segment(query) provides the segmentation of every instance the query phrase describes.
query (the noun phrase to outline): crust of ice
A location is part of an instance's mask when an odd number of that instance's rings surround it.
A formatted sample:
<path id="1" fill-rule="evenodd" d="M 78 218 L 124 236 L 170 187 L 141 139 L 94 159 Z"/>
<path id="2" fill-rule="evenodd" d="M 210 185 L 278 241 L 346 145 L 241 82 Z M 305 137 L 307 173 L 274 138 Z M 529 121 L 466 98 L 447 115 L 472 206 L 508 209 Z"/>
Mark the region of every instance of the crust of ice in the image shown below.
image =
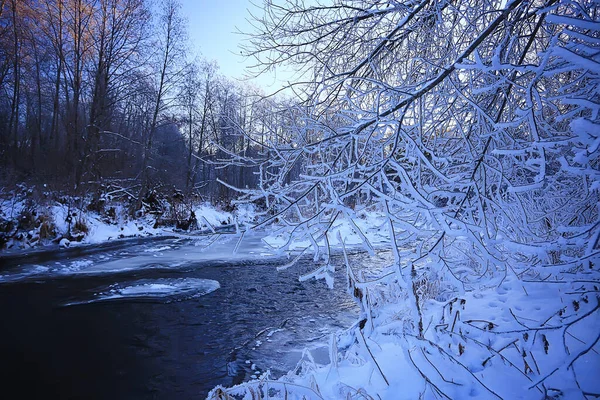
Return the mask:
<path id="1" fill-rule="evenodd" d="M 97 293 L 93 299 L 82 301 L 77 301 L 66 304 L 66 306 L 75 305 L 88 304 L 110 300 L 144 298 L 168 298 L 178 296 L 183 296 L 187 298 L 204 296 L 220 288 L 219 282 L 214 280 L 194 278 L 181 278 L 177 279 L 160 279 L 153 281 L 144 280 L 131 282 L 124 286 L 118 286 L 112 287 L 108 290 Z"/>

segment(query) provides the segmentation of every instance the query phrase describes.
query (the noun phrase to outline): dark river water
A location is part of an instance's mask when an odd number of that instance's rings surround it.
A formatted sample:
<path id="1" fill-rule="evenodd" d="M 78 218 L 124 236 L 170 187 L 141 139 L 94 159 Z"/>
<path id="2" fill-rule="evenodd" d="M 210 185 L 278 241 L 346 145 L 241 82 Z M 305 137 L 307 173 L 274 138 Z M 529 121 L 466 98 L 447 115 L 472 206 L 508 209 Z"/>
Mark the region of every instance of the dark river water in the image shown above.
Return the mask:
<path id="1" fill-rule="evenodd" d="M 299 270 L 311 268 L 312 260 L 302 262 L 300 267 L 278 272 L 274 269 L 286 261 L 266 256 L 228 261 L 210 260 L 195 261 L 186 251 L 194 246 L 186 241 L 168 239 L 158 242 L 133 242 L 114 248 L 89 248 L 85 251 L 52 252 L 21 258 L 0 258 L 0 387 L 3 393 L 15 393 L 20 398 L 84 399 L 203 399 L 215 385 L 230 385 L 242 382 L 269 369 L 275 379 L 295 366 L 304 348 L 309 348 L 317 361 L 327 362 L 327 345 L 331 333 L 350 326 L 358 317 L 358 309 L 345 290 L 346 280 L 341 272 L 333 290 L 328 289 L 323 281 L 298 282 Z M 81 266 L 89 267 L 107 260 L 125 265 L 137 256 L 135 268 L 118 271 L 95 271 L 80 274 Z M 152 263 L 139 255 L 157 248 L 170 251 L 167 261 Z M 219 281 L 220 288 L 205 295 L 206 290 L 185 289 L 190 283 Z M 172 292 L 168 289 L 184 282 L 184 290 Z M 185 262 L 173 263 L 178 254 L 186 254 Z M 144 295 L 145 287 L 159 289 L 152 294 Z M 128 291 L 135 296 L 118 296 Z"/>

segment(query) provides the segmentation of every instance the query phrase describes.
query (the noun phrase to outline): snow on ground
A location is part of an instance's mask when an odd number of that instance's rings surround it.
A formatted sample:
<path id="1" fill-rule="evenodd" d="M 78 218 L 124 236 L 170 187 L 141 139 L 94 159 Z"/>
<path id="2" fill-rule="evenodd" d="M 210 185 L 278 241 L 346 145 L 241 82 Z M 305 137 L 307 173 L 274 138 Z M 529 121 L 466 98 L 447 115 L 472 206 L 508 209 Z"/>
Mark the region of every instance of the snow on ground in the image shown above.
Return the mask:
<path id="1" fill-rule="evenodd" d="M 459 399 L 584 399 L 580 393 L 599 393 L 600 348 L 597 344 L 600 326 L 600 301 L 594 293 L 598 287 L 596 283 L 528 282 L 509 276 L 500 285 L 470 292 L 444 303 L 429 298 L 422 306 L 424 327 L 423 336 L 407 334 L 409 321 L 398 298 L 393 299 L 392 282 L 378 295 L 369 296 L 370 301 L 386 303 L 371 309 L 364 325 L 358 324 L 333 336 L 331 343 L 329 364 L 315 363 L 309 353 L 299 365 L 300 371 L 292 371 L 277 381 L 271 380 L 267 371 L 258 379 L 230 388 L 215 388 L 208 398 L 229 395 L 247 395 L 251 393 L 272 393 L 265 398 L 290 399 L 436 399 L 440 398 Z"/>
<path id="2" fill-rule="evenodd" d="M 217 227 L 221 225 L 231 224 L 235 222 L 235 218 L 231 213 L 219 210 L 218 210 L 213 206 L 207 203 L 205 203 L 193 209 L 199 224 L 197 225 L 208 228 L 212 228 Z"/>
<path id="3" fill-rule="evenodd" d="M 15 196 L 4 198 L 6 197 L 0 197 L 0 216 L 7 219 L 12 220 L 16 219 L 21 213 L 26 206 L 26 202 L 23 198 L 19 198 Z"/>
<path id="4" fill-rule="evenodd" d="M 121 218 L 116 225 L 104 222 L 101 217 L 93 213 L 88 213 L 86 219 L 90 226 L 90 230 L 81 243 L 98 243 L 121 237 L 127 237 L 157 235 L 167 233 L 171 234 L 175 231 L 171 228 L 154 228 L 155 219 L 151 216 L 147 216 L 133 220 L 128 220 Z M 243 208 L 241 214 L 223 211 L 208 203 L 204 203 L 194 209 L 194 213 L 198 221 L 198 225 L 202 228 L 212 228 L 235 223 L 243 223 L 253 216 L 251 208 Z M 64 216 L 65 212 L 63 207 L 62 213 L 57 213 L 53 214 L 64 221 Z M 125 211 L 117 211 L 117 215 L 123 215 Z M 63 223 L 62 229 L 66 232 L 66 227 Z"/>
<path id="5" fill-rule="evenodd" d="M 77 209 L 58 202 L 45 206 L 34 205 L 27 203 L 26 199 L 14 197 L 0 198 L 0 221 L 13 221 L 13 227 L 6 234 L 11 236 L 4 247 L 11 250 L 23 250 L 59 242 L 60 247 L 69 247 L 87 244 L 96 244 L 122 238 L 140 237 L 167 234 L 171 234 L 176 231 L 171 227 L 156 228 L 156 217 L 152 215 L 146 215 L 142 217 L 133 219 L 129 217 L 126 208 L 119 204 L 112 205 L 113 212 L 110 217 L 92 211 Z M 255 218 L 254 206 L 248 205 L 241 205 L 233 212 L 222 211 L 207 203 L 203 203 L 193 209 L 200 229 L 209 231 L 226 225 L 234 224 L 238 226 L 249 222 Z M 35 221 L 30 222 L 31 227 L 24 231 L 19 224 L 20 215 L 30 214 Z M 48 221 L 52 229 L 45 237 L 41 231 L 41 219 Z"/>
<path id="6" fill-rule="evenodd" d="M 95 244 L 126 237 L 144 236 L 155 235 L 163 233 L 162 229 L 153 228 L 154 223 L 153 219 L 149 217 L 141 218 L 134 220 L 129 220 L 124 217 L 125 211 L 120 208 L 116 212 L 117 218 L 114 222 L 108 222 L 95 212 L 89 212 L 81 213 L 71 219 L 80 221 L 87 227 L 88 231 L 80 242 L 76 242 L 70 241 L 66 246 L 81 244 Z M 50 208 L 51 215 L 57 230 L 58 235 L 66 235 L 69 230 L 69 224 L 66 219 L 69 213 L 69 209 L 66 205 L 57 204 Z M 74 223 L 72 220 L 71 225 L 71 229 L 73 229 Z"/>
<path id="7" fill-rule="evenodd" d="M 565 399 L 579 398 L 574 375 L 564 362 L 567 347 L 573 359 L 588 347 L 598 333 L 598 315 L 588 319 L 577 320 L 598 307 L 597 299 L 576 303 L 578 296 L 568 294 L 575 288 L 553 283 L 527 283 L 509 279 L 497 288 L 469 293 L 457 300 L 454 309 L 440 308 L 438 303 L 431 300 L 425 305 L 424 319 L 427 323 L 423 337 L 404 335 L 403 319 L 394 303 L 379 309 L 371 327 L 350 330 L 336 337 L 338 347 L 349 347 L 345 354 L 335 354 L 336 362 L 326 366 L 304 365 L 311 372 L 298 376 L 291 374 L 281 380 L 317 389 L 323 399 L 356 398 L 407 399 L 425 398 L 540 399 L 545 395 L 543 385 L 536 386 L 536 382 L 546 376 L 551 375 L 545 383 L 546 390 L 560 388 Z M 575 374 L 584 390 L 590 393 L 599 393 L 600 387 L 597 377 L 600 370 L 600 357 L 593 351 L 583 356 L 574 366 Z M 557 302 L 573 309 L 569 317 L 563 319 L 556 315 Z M 524 335 L 532 326 L 544 326 L 535 334 Z M 431 379 L 431 385 L 421 378 L 421 371 Z M 569 327 L 556 328 L 571 321 L 578 321 Z M 579 304 L 576 313 L 573 304 Z"/>
<path id="8" fill-rule="evenodd" d="M 245 225 L 252 224 L 256 219 L 256 209 L 253 204 L 238 204 L 233 212 L 224 211 L 219 209 L 210 203 L 204 203 L 194 208 L 194 213 L 198 221 L 198 225 L 203 228 L 213 228 L 225 225 Z"/>

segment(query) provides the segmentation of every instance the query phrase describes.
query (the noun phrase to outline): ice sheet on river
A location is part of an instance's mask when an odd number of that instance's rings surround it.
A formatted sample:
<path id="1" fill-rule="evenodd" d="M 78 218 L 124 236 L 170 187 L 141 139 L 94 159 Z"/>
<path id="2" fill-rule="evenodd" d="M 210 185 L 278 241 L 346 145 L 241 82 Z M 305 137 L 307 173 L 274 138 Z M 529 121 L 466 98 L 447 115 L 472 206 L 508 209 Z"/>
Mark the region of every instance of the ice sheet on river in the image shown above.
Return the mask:
<path id="1" fill-rule="evenodd" d="M 164 299 L 168 300 L 179 299 L 186 299 L 203 296 L 221 288 L 218 281 L 208 279 L 186 278 L 179 279 L 159 279 L 149 280 L 147 279 L 120 283 L 111 285 L 104 290 L 94 294 L 93 298 L 85 300 L 79 300 L 66 303 L 65 306 L 87 304 L 106 301 L 124 299 Z"/>
<path id="2" fill-rule="evenodd" d="M 146 249 L 139 254 L 132 257 L 117 259 L 95 263 L 73 272 L 81 274 L 95 274 L 133 270 L 143 268 L 176 268 L 186 264 L 202 261 L 217 261 L 250 260 L 274 255 L 273 250 L 261 240 L 261 236 L 247 236 L 240 241 L 236 234 L 212 238 L 207 237 L 196 239 L 195 244 L 172 249 L 168 246 Z"/>
<path id="3" fill-rule="evenodd" d="M 118 273 L 142 269 L 178 269 L 192 263 L 210 261 L 221 262 L 258 259 L 274 255 L 273 249 L 263 242 L 261 235 L 247 235 L 240 241 L 239 235 L 221 235 L 210 237 L 191 237 L 182 235 L 181 237 L 162 240 L 159 244 L 153 241 L 130 244 L 124 241 L 122 246 L 104 250 L 92 246 L 78 249 L 58 250 L 45 259 L 39 256 L 35 259 L 28 259 L 25 254 L 5 268 L 0 267 L 0 284 L 18 282 L 24 280 L 41 280 L 83 274 L 98 275 Z M 0 265 L 4 264 L 0 257 Z"/>

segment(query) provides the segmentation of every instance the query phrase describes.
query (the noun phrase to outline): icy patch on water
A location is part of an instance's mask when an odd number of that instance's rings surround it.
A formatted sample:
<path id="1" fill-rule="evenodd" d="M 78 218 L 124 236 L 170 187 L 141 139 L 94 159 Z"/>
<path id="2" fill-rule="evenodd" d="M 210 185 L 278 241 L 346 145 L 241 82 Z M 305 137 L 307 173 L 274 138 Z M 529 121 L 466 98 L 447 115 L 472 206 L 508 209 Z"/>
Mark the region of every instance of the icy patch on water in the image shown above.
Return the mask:
<path id="1" fill-rule="evenodd" d="M 152 248 L 144 250 L 144 252 L 160 252 L 173 249 L 169 246 L 161 246 L 163 247 Z"/>
<path id="2" fill-rule="evenodd" d="M 177 278 L 171 279 L 141 280 L 110 285 L 106 290 L 96 293 L 92 299 L 70 302 L 65 304 L 65 306 L 88 304 L 105 301 L 124 299 L 165 299 L 169 300 L 178 299 L 188 299 L 203 296 L 212 292 L 220 288 L 219 282 L 214 280 L 193 278 Z"/>
<path id="3" fill-rule="evenodd" d="M 381 212 L 363 209 L 356 212 L 354 218 L 344 217 L 337 218 L 331 227 L 327 230 L 327 242 L 324 238 L 320 238 L 316 243 L 320 247 L 332 246 L 339 248 L 342 244 L 340 238 L 346 247 L 351 249 L 363 247 L 370 251 L 373 248 L 381 248 L 390 241 L 386 215 Z M 291 231 L 284 227 L 273 231 L 262 239 L 271 249 L 290 251 L 302 251 L 315 245 L 310 237 L 306 234 L 297 235 L 293 236 Z"/>
<path id="4" fill-rule="evenodd" d="M 18 282 L 25 279 L 36 278 L 45 274 L 51 269 L 44 266 L 37 265 L 33 265 L 26 269 L 22 269 L 16 272 L 11 272 L 3 274 L 0 274 L 0 284 L 5 283 L 13 283 Z"/>
<path id="5" fill-rule="evenodd" d="M 72 262 L 71 262 L 69 266 L 59 271 L 59 272 L 64 273 L 75 272 L 87 267 L 91 266 L 94 262 L 91 260 L 77 260 Z"/>

